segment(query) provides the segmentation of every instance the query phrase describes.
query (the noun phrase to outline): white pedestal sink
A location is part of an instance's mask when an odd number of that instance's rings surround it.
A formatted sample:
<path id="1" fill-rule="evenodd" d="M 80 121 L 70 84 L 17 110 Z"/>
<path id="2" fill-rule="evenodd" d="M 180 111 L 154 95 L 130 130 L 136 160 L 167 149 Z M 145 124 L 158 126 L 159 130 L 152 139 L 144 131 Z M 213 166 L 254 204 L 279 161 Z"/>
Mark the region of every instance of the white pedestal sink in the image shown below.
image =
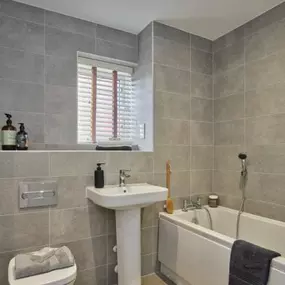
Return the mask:
<path id="1" fill-rule="evenodd" d="M 106 186 L 102 189 L 98 189 L 93 187 L 87 187 L 86 192 L 86 197 L 96 204 L 106 208 L 116 210 L 116 226 L 117 244 L 118 266 L 118 281 L 119 285 L 141 285 L 141 220 L 140 216 L 141 212 L 141 208 L 145 207 L 153 203 L 163 201 L 167 199 L 167 189 L 162 187 L 154 186 L 147 184 L 129 184 L 124 187 L 114 186 Z"/>

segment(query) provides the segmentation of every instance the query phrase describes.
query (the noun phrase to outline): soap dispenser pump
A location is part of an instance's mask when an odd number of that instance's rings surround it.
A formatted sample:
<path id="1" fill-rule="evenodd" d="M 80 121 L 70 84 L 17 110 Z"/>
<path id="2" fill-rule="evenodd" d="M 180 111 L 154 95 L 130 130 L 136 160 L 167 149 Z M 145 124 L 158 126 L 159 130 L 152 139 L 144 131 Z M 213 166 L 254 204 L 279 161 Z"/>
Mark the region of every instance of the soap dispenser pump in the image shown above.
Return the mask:
<path id="1" fill-rule="evenodd" d="M 95 170 L 94 179 L 95 184 L 95 188 L 104 188 L 104 170 L 102 170 L 101 165 L 103 165 L 106 163 L 97 163 L 97 169 Z"/>
<path id="2" fill-rule="evenodd" d="M 2 138 L 2 150 L 16 150 L 16 134 L 17 130 L 16 129 L 12 124 L 12 119 L 11 121 L 12 115 L 10 114 L 5 113 L 5 114 L 7 118 L 6 125 L 2 128 L 1 132 Z"/>

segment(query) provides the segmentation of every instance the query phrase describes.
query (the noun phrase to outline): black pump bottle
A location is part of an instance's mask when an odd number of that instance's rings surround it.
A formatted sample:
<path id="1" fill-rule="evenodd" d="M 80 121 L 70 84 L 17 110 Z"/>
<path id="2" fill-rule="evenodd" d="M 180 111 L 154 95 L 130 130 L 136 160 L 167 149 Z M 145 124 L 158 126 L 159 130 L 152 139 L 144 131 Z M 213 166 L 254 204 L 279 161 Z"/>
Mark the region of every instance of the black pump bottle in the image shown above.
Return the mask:
<path id="1" fill-rule="evenodd" d="M 101 167 L 101 165 L 103 165 L 106 163 L 97 163 L 97 169 L 95 171 L 94 176 L 95 188 L 104 188 L 104 172 Z"/>

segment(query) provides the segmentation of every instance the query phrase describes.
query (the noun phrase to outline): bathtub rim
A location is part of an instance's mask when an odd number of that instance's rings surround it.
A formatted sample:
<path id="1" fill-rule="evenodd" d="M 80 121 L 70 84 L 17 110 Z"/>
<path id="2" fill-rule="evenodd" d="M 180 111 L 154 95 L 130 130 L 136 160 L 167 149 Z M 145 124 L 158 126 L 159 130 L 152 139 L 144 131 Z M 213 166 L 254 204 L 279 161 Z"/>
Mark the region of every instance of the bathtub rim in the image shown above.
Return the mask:
<path id="1" fill-rule="evenodd" d="M 193 232 L 198 235 L 200 235 L 212 241 L 220 244 L 230 249 L 231 249 L 233 244 L 236 239 L 230 237 L 225 235 L 206 228 L 183 219 L 176 216 L 179 214 L 183 214 L 188 213 L 181 210 L 175 210 L 172 215 L 164 212 L 159 212 L 159 218 L 167 221 L 173 224 L 181 227 L 185 229 Z M 285 257 L 277 257 L 272 260 L 272 267 L 285 273 Z M 264 217 L 244 212 L 242 215 L 247 216 L 254 219 L 262 219 L 268 222 L 274 223 L 281 226 L 285 227 L 285 223 L 280 221 L 271 219 Z M 221 206 L 217 208 L 210 208 L 210 211 L 220 209 L 234 213 L 239 212 L 236 210 Z M 284 245 L 285 247 L 285 240 Z"/>

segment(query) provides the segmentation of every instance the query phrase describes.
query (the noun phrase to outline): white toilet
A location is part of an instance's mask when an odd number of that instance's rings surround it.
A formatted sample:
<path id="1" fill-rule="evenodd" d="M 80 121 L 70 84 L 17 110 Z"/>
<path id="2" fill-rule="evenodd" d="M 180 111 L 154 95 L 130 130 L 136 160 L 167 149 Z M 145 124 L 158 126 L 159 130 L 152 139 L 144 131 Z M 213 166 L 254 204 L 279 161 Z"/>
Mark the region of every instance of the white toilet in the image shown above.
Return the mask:
<path id="1" fill-rule="evenodd" d="M 48 273 L 41 274 L 29 277 L 19 279 L 15 279 L 14 273 L 15 265 L 15 258 L 14 258 L 10 261 L 8 271 L 8 276 L 9 284 L 12 285 L 72 285 L 75 283 L 77 272 L 77 268 L 75 263 L 72 267 L 70 267 L 66 268 L 52 271 Z"/>

